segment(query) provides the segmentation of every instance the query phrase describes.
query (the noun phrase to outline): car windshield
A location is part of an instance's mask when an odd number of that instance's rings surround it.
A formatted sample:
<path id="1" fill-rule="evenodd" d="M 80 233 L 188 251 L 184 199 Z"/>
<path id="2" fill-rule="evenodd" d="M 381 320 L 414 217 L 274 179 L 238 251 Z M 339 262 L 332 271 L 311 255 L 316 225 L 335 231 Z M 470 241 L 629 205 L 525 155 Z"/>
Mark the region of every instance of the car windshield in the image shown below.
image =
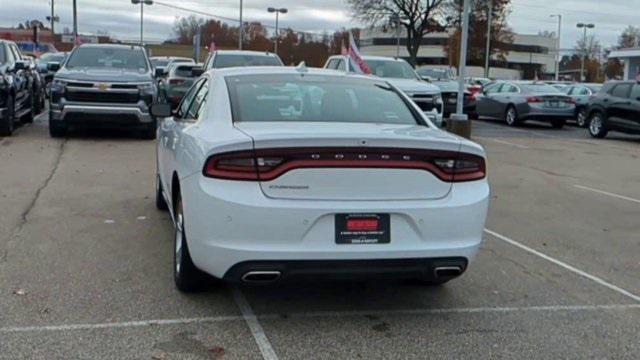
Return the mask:
<path id="1" fill-rule="evenodd" d="M 193 63 L 195 62 L 191 59 L 183 58 L 179 58 L 177 59 L 173 59 L 172 63 Z"/>
<path id="2" fill-rule="evenodd" d="M 144 71 L 148 70 L 147 62 L 144 52 L 137 48 L 124 48 L 102 47 L 80 47 L 72 53 L 66 65 L 67 68 L 80 67 L 90 67 L 111 68 Z"/>
<path id="3" fill-rule="evenodd" d="M 232 103 L 234 121 L 261 122 L 273 121 L 308 122 L 388 123 L 393 124 L 417 124 L 418 120 L 402 97 L 386 83 L 367 79 L 340 78 L 333 76 L 284 74 L 280 75 L 245 75 L 228 77 L 227 82 Z"/>
<path id="4" fill-rule="evenodd" d="M 372 74 L 384 78 L 395 78 L 412 79 L 416 79 L 416 74 L 412 67 L 407 63 L 403 61 L 387 60 L 365 60 L 370 69 Z"/>
<path id="5" fill-rule="evenodd" d="M 453 77 L 450 71 L 446 69 L 421 68 L 416 71 L 421 77 L 428 77 L 433 79 L 444 80 L 449 80 L 453 78 Z"/>
<path id="6" fill-rule="evenodd" d="M 546 84 L 541 83 L 539 84 L 519 84 L 520 87 L 527 93 L 543 93 L 558 94 L 562 94 L 563 92 L 553 86 Z"/>
<path id="7" fill-rule="evenodd" d="M 247 66 L 281 66 L 283 65 L 279 59 L 274 56 L 261 55 L 221 54 L 217 54 L 212 67 L 215 68 L 242 67 Z"/>
<path id="8" fill-rule="evenodd" d="M 154 68 L 161 67 L 165 67 L 169 64 L 170 60 L 166 59 L 151 59 L 150 61 L 152 65 Z"/>

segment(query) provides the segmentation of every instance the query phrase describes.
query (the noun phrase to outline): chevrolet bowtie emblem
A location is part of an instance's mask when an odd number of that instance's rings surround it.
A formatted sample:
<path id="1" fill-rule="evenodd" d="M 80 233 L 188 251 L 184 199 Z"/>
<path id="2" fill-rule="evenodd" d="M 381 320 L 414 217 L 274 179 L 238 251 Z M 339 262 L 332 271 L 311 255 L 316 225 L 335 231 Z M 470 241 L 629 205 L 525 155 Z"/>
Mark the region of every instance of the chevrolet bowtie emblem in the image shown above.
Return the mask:
<path id="1" fill-rule="evenodd" d="M 97 83 L 93 86 L 103 91 L 107 90 L 110 86 L 110 84 L 106 83 Z"/>

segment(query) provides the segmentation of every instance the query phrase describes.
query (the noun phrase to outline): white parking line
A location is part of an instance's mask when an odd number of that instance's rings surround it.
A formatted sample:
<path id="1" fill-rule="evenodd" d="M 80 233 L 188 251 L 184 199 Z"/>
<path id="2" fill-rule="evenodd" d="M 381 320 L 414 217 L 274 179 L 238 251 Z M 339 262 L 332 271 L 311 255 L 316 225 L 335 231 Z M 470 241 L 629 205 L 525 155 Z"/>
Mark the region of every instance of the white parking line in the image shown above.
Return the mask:
<path id="1" fill-rule="evenodd" d="M 591 280 L 620 294 L 630 298 L 640 303 L 640 296 L 639 296 L 606 281 L 598 277 L 594 276 L 563 262 L 520 243 L 505 236 L 485 228 L 485 232 L 495 237 L 496 238 L 520 248 L 526 251 L 564 268 L 576 274 Z"/>
<path id="2" fill-rule="evenodd" d="M 640 200 L 638 199 L 633 198 L 613 193 L 584 186 L 580 185 L 575 185 L 573 186 L 579 189 L 593 192 L 605 195 L 624 200 L 631 201 L 631 202 L 640 203 Z"/>
<path id="3" fill-rule="evenodd" d="M 524 145 L 514 143 L 502 140 L 500 140 L 493 138 L 483 137 L 479 137 L 482 139 L 484 139 L 492 141 L 501 144 L 516 147 L 520 149 L 529 149 L 529 147 Z"/>
<path id="4" fill-rule="evenodd" d="M 251 307 L 246 298 L 238 288 L 233 288 L 233 297 L 241 312 L 245 321 L 247 324 L 257 344 L 264 360 L 277 360 L 278 358 L 272 346 Z"/>
<path id="5" fill-rule="evenodd" d="M 509 307 L 496 307 L 412 309 L 378 310 L 341 311 L 325 311 L 284 314 L 266 314 L 257 316 L 251 315 L 256 321 L 260 319 L 264 320 L 279 319 L 290 318 L 336 318 L 366 316 L 420 315 L 453 314 L 496 313 L 541 312 L 580 312 L 640 310 L 640 304 L 611 304 L 609 305 L 561 305 L 539 306 Z M 142 327 L 205 323 L 213 323 L 231 321 L 246 321 L 246 316 L 217 316 L 215 317 L 204 317 L 138 321 L 107 323 L 85 324 L 75 324 L 43 326 L 8 327 L 0 328 L 0 334 L 35 332 L 47 332 L 83 330 L 92 330 L 121 328 Z M 269 343 L 269 348 L 273 349 Z"/>

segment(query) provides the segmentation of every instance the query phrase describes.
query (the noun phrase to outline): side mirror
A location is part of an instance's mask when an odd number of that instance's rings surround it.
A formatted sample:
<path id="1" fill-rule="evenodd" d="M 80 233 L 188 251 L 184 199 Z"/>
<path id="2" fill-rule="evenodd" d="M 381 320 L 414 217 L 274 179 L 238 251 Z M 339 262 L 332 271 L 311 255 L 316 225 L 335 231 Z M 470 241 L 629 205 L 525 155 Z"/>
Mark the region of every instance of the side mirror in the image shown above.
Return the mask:
<path id="1" fill-rule="evenodd" d="M 61 63 L 59 62 L 50 62 L 48 63 L 47 64 L 47 70 L 51 71 L 56 72 L 60 69 L 61 65 Z"/>
<path id="2" fill-rule="evenodd" d="M 191 71 L 192 77 L 199 77 L 204 73 L 204 69 L 201 67 L 193 67 Z"/>
<path id="3" fill-rule="evenodd" d="M 17 61 L 16 62 L 14 66 L 14 70 L 18 71 L 19 70 L 24 70 L 28 68 L 28 65 L 26 61 L 19 61 L 21 60 Z"/>
<path id="4" fill-rule="evenodd" d="M 158 67 L 157 69 L 156 67 L 154 73 L 155 77 L 163 77 L 166 73 L 165 74 L 165 69 L 163 68 Z"/>
<path id="5" fill-rule="evenodd" d="M 155 103 L 151 105 L 150 111 L 151 115 L 155 117 L 165 118 L 173 115 L 172 108 L 171 104 L 167 103 Z"/>

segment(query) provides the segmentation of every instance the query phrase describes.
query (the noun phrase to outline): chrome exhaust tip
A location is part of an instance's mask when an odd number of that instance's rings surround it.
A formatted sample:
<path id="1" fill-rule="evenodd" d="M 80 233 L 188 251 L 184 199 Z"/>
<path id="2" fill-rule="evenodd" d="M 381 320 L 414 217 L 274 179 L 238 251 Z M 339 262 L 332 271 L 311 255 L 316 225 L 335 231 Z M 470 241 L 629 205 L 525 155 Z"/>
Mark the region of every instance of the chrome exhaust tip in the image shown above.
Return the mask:
<path id="1" fill-rule="evenodd" d="M 252 283 L 256 284 L 263 283 L 271 283 L 277 281 L 281 275 L 281 271 L 251 271 L 246 273 L 242 276 L 241 280 L 246 283 Z"/>
<path id="2" fill-rule="evenodd" d="M 434 270 L 434 276 L 438 279 L 449 279 L 457 277 L 461 275 L 463 271 L 461 267 L 459 266 L 444 266 L 442 267 L 436 267 Z"/>

